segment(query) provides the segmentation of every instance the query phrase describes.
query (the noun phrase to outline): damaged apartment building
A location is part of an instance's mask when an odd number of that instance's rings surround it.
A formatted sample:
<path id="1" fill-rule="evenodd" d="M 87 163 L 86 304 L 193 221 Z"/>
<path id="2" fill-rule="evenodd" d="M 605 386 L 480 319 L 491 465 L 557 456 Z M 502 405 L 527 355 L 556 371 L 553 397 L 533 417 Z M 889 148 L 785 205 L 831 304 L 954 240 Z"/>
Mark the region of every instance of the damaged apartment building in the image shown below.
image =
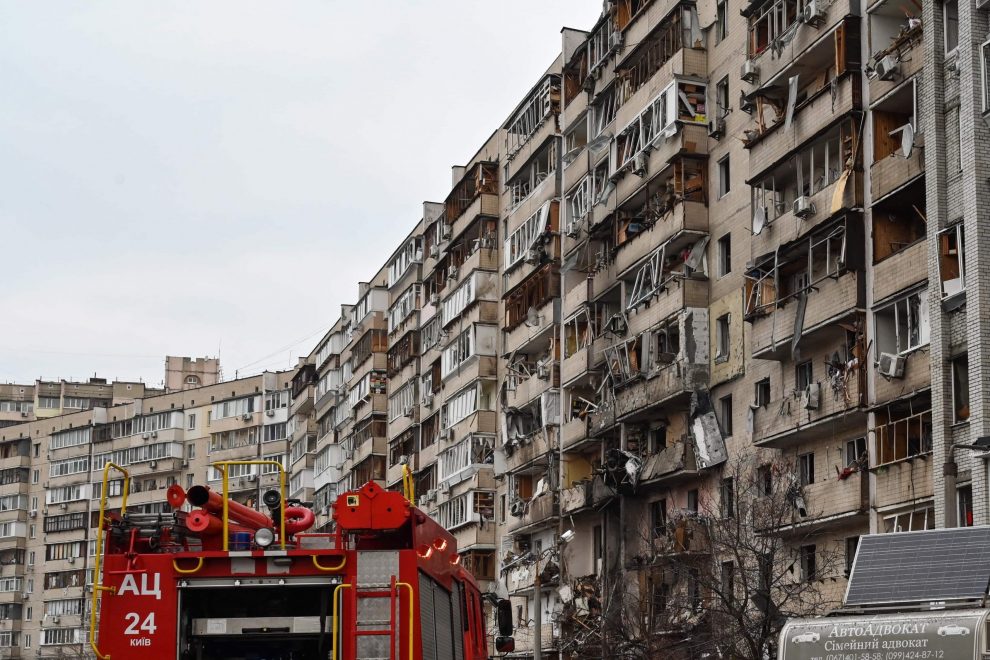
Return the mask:
<path id="1" fill-rule="evenodd" d="M 987 14 L 975 4 L 905 0 L 607 1 L 590 30 L 562 29 L 560 53 L 466 165 L 455 167 L 447 199 L 424 204 L 420 219 L 301 365 L 293 385 L 299 419 L 308 414 L 305 448 L 289 451 L 312 469 L 314 499 L 325 523 L 334 494 L 370 478 L 399 489 L 405 465 L 414 474 L 418 503 L 456 534 L 465 561 L 487 588 L 512 601 L 517 657 L 566 657 L 600 649 L 608 583 L 628 586 L 644 604 L 646 621 L 661 621 L 678 590 L 705 598 L 688 573 L 671 580 L 663 562 L 709 552 L 691 531 L 707 517 L 735 509 L 732 464 L 747 459 L 757 473 L 785 483 L 794 509 L 780 533 L 793 557 L 789 580 L 824 580 L 839 594 L 860 535 L 990 522 L 982 436 L 990 435 L 982 351 L 987 315 L 981 286 L 980 203 L 987 201 L 990 161 L 976 146 L 987 142 Z M 661 644 L 676 654 L 701 619 L 691 612 L 664 628 Z M 815 567 L 826 552 L 841 558 L 826 577 Z"/>

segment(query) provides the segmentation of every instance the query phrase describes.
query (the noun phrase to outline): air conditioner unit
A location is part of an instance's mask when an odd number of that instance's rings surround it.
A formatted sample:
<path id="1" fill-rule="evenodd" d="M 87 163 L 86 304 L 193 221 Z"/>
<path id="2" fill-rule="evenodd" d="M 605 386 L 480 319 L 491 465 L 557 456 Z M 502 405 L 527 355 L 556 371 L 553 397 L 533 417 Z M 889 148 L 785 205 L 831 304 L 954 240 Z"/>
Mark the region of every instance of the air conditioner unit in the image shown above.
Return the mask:
<path id="1" fill-rule="evenodd" d="M 275 415 L 275 411 L 273 410 L 267 410 L 266 412 L 266 416 L 270 417 L 274 417 Z"/>
<path id="2" fill-rule="evenodd" d="M 718 140 L 722 138 L 725 135 L 726 127 L 724 119 L 715 119 L 709 122 L 709 137 Z"/>
<path id="3" fill-rule="evenodd" d="M 152 469 L 156 469 L 158 465 L 157 462 L 158 461 L 150 461 L 149 466 Z"/>
<path id="4" fill-rule="evenodd" d="M 151 438 L 153 438 L 153 439 L 158 437 L 158 435 L 157 431 L 151 433 Z"/>
<path id="5" fill-rule="evenodd" d="M 432 293 L 430 296 L 429 300 L 430 304 L 435 306 L 440 304 L 440 295 L 437 293 Z"/>
<path id="6" fill-rule="evenodd" d="M 820 384 L 816 382 L 808 385 L 803 395 L 803 407 L 808 410 L 818 410 L 820 406 Z"/>
<path id="7" fill-rule="evenodd" d="M 741 111 L 750 114 L 752 114 L 755 109 L 756 105 L 754 101 L 743 92 L 740 92 L 739 107 Z"/>
<path id="8" fill-rule="evenodd" d="M 756 83 L 759 79 L 759 66 L 752 60 L 748 58 L 741 67 L 740 78 L 745 82 L 752 84 Z"/>
<path id="9" fill-rule="evenodd" d="M 427 491 L 419 497 L 419 504 L 425 504 L 430 502 L 432 498 L 432 491 Z"/>
<path id="10" fill-rule="evenodd" d="M 646 175 L 648 167 L 648 155 L 644 150 L 635 155 L 634 160 L 632 174 L 642 177 Z"/>
<path id="11" fill-rule="evenodd" d="M 36 518 L 38 514 L 37 510 L 31 510 L 29 513 L 30 518 Z"/>
<path id="12" fill-rule="evenodd" d="M 61 621 L 60 620 L 58 616 L 53 616 L 52 618 L 52 622 L 53 624 L 57 624 Z"/>
<path id="13" fill-rule="evenodd" d="M 539 363 L 537 366 L 536 375 L 538 379 L 543 380 L 548 380 L 550 377 L 550 368 L 548 364 Z"/>
<path id="14" fill-rule="evenodd" d="M 815 207 L 808 196 L 801 196 L 796 198 L 793 204 L 793 211 L 794 215 L 800 218 L 805 219 L 812 217 L 816 212 Z"/>
<path id="15" fill-rule="evenodd" d="M 183 460 L 181 464 L 182 467 L 188 467 L 189 465 L 189 461 L 187 460 Z"/>
<path id="16" fill-rule="evenodd" d="M 245 421 L 251 421 L 252 417 L 252 414 L 248 413 L 244 413 L 242 416 L 242 420 Z"/>
<path id="17" fill-rule="evenodd" d="M 438 241 L 448 241 L 451 233 L 451 225 L 447 223 L 441 223 L 439 227 L 438 236 Z"/>
<path id="18" fill-rule="evenodd" d="M 439 256 L 439 246 L 436 244 L 430 244 L 429 254 L 430 258 L 437 259 Z"/>
<path id="19" fill-rule="evenodd" d="M 618 48 L 622 46 L 623 42 L 623 33 L 619 31 L 615 31 L 610 34 L 609 39 L 609 45 L 610 49 L 614 48 Z"/>
<path id="20" fill-rule="evenodd" d="M 75 562 L 75 557 L 69 557 L 68 556 L 67 561 L 69 564 L 74 564 Z"/>
<path id="21" fill-rule="evenodd" d="M 410 405 L 403 407 L 403 416 L 408 417 L 413 417 L 414 407 Z"/>
<path id="22" fill-rule="evenodd" d="M 26 418 L 28 417 L 28 413 L 26 412 L 21 412 L 21 416 L 22 418 Z"/>
<path id="23" fill-rule="evenodd" d="M 448 279 L 451 280 L 456 280 L 458 276 L 458 268 L 456 267 L 451 267 L 448 271 Z"/>
<path id="24" fill-rule="evenodd" d="M 893 55 L 886 55 L 875 63 L 874 69 L 879 80 L 888 81 L 892 80 L 898 71 L 899 67 L 899 63 Z"/>
<path id="25" fill-rule="evenodd" d="M 573 238 L 578 238 L 580 231 L 580 225 L 579 221 L 571 220 L 567 223 L 565 232 L 568 237 Z"/>
<path id="26" fill-rule="evenodd" d="M 825 8 L 821 6 L 817 0 L 811 0 L 804 8 L 802 14 L 802 21 L 811 26 L 817 28 L 823 24 L 825 19 Z"/>
<path id="27" fill-rule="evenodd" d="M 423 397 L 423 405 L 427 407 L 431 407 L 433 403 L 433 395 L 431 394 Z"/>
<path id="28" fill-rule="evenodd" d="M 452 430 L 448 428 L 446 429 L 440 429 L 439 436 L 440 440 L 449 441 L 452 437 Z"/>
<path id="29" fill-rule="evenodd" d="M 63 503 L 65 502 L 59 504 L 60 509 L 64 510 L 67 509 L 67 503 Z"/>
<path id="30" fill-rule="evenodd" d="M 143 440 L 145 440 L 149 439 L 150 435 L 150 434 L 146 432 L 147 433 L 142 433 L 142 435 L 141 436 Z"/>
<path id="31" fill-rule="evenodd" d="M 450 483 L 445 481 L 440 483 L 440 487 L 439 489 L 442 494 L 448 494 L 450 491 Z"/>
<path id="32" fill-rule="evenodd" d="M 358 411 L 357 408 L 352 408 L 350 412 L 350 417 L 351 415 L 352 419 L 357 419 L 358 415 Z"/>
<path id="33" fill-rule="evenodd" d="M 252 474 L 247 476 L 247 481 L 252 482 L 256 482 L 258 478 L 256 474 Z"/>
<path id="34" fill-rule="evenodd" d="M 531 248 L 526 252 L 525 262 L 529 264 L 538 264 L 541 260 L 541 253 L 542 251 L 536 248 Z"/>
<path id="35" fill-rule="evenodd" d="M 517 499 L 512 502 L 510 506 L 510 511 L 511 515 L 518 517 L 522 516 L 525 512 L 525 503 L 522 499 Z"/>
<path id="36" fill-rule="evenodd" d="M 878 364 L 878 370 L 881 375 L 887 378 L 900 378 L 904 376 L 905 362 L 905 357 L 899 355 L 888 353 L 881 353 Z"/>
<path id="37" fill-rule="evenodd" d="M 353 450 L 345 449 L 343 453 L 345 460 L 349 460 L 353 459 L 353 454 L 354 454 Z"/>

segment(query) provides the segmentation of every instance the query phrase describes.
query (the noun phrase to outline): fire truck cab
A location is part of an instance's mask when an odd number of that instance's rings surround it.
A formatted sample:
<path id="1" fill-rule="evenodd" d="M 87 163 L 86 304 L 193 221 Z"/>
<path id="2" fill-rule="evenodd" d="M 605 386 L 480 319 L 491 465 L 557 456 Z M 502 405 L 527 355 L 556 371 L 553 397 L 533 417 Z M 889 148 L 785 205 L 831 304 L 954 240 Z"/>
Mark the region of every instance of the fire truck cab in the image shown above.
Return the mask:
<path id="1" fill-rule="evenodd" d="M 90 640 L 96 657 L 123 660 L 142 658 L 189 660 L 300 660 L 304 659 L 477 660 L 488 658 L 482 597 L 472 576 L 461 565 L 454 538 L 403 495 L 371 483 L 338 497 L 334 511 L 335 529 L 331 534 L 309 533 L 313 514 L 303 507 L 286 506 L 284 492 L 271 491 L 264 496 L 270 514 L 252 510 L 200 485 L 186 492 L 174 485 L 168 494 L 173 514 L 126 514 L 126 492 L 122 513 L 104 516 L 105 500 L 101 504 L 102 553 L 97 557 Z"/>

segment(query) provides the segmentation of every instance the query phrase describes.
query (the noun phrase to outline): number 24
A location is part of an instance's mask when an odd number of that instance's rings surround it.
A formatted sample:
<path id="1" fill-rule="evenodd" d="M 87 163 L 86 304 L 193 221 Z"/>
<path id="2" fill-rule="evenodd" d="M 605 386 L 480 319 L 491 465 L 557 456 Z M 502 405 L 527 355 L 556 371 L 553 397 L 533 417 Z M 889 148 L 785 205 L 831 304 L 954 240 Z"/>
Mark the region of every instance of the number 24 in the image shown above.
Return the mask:
<path id="1" fill-rule="evenodd" d="M 157 628 L 155 624 L 155 616 L 154 612 L 149 613 L 140 626 L 138 624 L 140 620 L 140 616 L 137 612 L 126 613 L 124 619 L 130 623 L 125 630 L 125 635 L 141 635 L 143 631 L 150 635 L 154 635 Z"/>

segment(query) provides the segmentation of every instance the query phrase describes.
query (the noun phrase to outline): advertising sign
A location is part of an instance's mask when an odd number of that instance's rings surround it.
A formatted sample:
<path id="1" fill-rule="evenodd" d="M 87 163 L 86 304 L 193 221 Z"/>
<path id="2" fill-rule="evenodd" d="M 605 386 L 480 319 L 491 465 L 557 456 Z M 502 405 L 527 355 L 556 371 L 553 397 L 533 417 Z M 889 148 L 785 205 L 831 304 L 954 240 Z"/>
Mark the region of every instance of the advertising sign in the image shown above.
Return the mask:
<path id="1" fill-rule="evenodd" d="M 987 641 L 982 639 L 987 614 L 985 610 L 946 611 L 875 615 L 797 620 L 788 623 L 781 634 L 779 659 L 784 660 L 974 660 L 979 657 L 978 648 Z"/>

